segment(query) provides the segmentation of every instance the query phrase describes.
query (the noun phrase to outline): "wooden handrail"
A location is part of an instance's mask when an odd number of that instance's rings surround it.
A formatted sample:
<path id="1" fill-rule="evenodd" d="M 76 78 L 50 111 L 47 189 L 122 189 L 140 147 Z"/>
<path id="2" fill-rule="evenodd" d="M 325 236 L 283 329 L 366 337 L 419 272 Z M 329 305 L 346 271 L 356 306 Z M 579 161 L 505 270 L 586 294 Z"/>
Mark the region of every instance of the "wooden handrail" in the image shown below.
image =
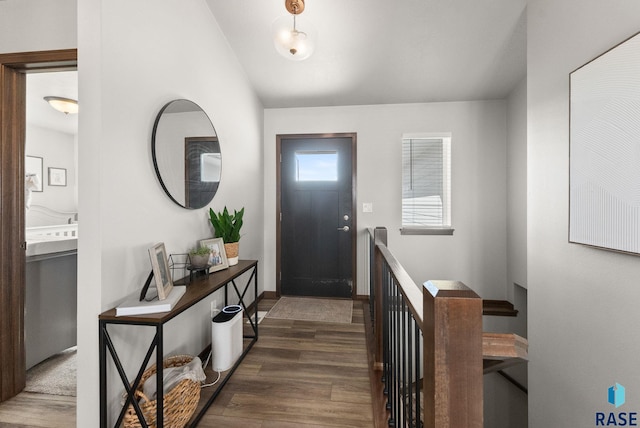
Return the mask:
<path id="1" fill-rule="evenodd" d="M 376 248 L 384 258 L 388 266 L 390 273 L 393 277 L 398 285 L 401 292 L 407 301 L 407 303 L 421 330 L 423 330 L 423 305 L 421 288 L 417 285 L 409 275 L 404 268 L 388 249 L 385 245 L 377 245 Z"/>

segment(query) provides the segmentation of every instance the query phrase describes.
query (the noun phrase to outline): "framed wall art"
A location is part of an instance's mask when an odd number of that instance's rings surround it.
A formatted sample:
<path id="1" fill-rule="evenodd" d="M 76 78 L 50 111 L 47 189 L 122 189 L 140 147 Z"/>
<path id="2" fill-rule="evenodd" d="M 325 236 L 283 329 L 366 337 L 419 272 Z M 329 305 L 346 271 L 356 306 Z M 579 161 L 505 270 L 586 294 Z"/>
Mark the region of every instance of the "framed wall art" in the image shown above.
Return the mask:
<path id="1" fill-rule="evenodd" d="M 569 242 L 582 244 L 627 253 L 640 254 L 640 119 L 640 36 L 640 32 L 570 73 L 570 128 L 569 203 Z"/>
<path id="2" fill-rule="evenodd" d="M 48 178 L 49 186 L 67 186 L 67 170 L 64 168 L 48 167 Z"/>

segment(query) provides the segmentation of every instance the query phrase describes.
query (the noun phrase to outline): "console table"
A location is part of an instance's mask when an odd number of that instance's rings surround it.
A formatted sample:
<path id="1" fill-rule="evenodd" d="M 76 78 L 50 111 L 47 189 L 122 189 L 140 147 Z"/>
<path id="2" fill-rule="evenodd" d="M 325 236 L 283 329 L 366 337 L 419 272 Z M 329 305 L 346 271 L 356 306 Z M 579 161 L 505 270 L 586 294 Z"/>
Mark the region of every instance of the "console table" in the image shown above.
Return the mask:
<path id="1" fill-rule="evenodd" d="M 120 427 L 127 408 L 132 404 L 142 426 L 147 427 L 145 419 L 134 395 L 154 351 L 156 351 L 157 381 L 157 428 L 163 427 L 163 328 L 165 324 L 221 288 L 225 289 L 225 305 L 228 305 L 228 286 L 232 285 L 254 334 L 242 336 L 250 341 L 245 344 L 243 352 L 229 372 L 221 381 L 214 393 L 206 401 L 203 406 L 199 404 L 189 426 L 196 426 L 242 360 L 258 339 L 258 315 L 257 306 L 258 284 L 258 260 L 240 260 L 238 264 L 194 280 L 187 287 L 186 293 L 178 302 L 172 311 L 160 313 L 117 317 L 115 307 L 99 315 L 99 353 L 100 387 L 100 428 L 107 428 L 107 353 L 111 356 L 127 394 L 125 402 L 114 427 Z M 155 334 L 133 382 L 128 380 L 107 328 L 109 324 L 155 327 Z M 253 283 L 255 305 L 253 320 L 249 314 L 243 299 Z M 243 288 L 238 288 L 236 281 L 241 275 L 250 272 L 250 276 Z M 127 350 L 122 348 L 121 353 Z"/>

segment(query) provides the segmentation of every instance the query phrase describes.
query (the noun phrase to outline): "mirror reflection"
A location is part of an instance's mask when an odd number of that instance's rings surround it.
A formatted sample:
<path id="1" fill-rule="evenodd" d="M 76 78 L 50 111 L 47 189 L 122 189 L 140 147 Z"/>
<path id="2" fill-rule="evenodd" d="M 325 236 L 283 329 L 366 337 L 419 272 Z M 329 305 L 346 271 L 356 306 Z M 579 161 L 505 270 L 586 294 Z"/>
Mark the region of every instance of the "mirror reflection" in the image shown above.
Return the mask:
<path id="1" fill-rule="evenodd" d="M 195 209 L 204 207 L 212 200 L 218 188 L 221 175 L 221 155 L 219 142 L 214 128 L 208 116 L 198 105 L 188 100 L 174 100 L 165 105 L 158 114 L 154 126 L 152 137 L 152 151 L 154 166 L 159 180 L 167 195 L 176 203 L 184 208 Z"/>

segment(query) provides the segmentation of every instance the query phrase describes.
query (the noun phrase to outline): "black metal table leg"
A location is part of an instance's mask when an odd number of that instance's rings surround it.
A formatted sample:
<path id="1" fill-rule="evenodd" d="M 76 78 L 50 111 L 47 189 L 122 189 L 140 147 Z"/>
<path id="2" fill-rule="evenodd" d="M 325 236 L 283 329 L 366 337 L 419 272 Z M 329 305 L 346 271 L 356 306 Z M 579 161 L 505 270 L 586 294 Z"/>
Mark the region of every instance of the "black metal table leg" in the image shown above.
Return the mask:
<path id="1" fill-rule="evenodd" d="M 258 294 L 257 271 L 257 260 L 241 260 L 239 266 L 215 275 L 206 275 L 199 284 L 202 288 L 194 288 L 195 293 L 187 294 L 188 300 L 167 313 L 139 317 L 133 316 L 118 317 L 116 307 L 99 315 L 99 391 L 100 403 L 99 424 L 101 428 L 107 428 L 109 423 L 108 406 L 108 366 L 109 354 L 126 392 L 124 404 L 116 421 L 114 427 L 120 427 L 129 408 L 133 408 L 142 427 L 148 427 L 140 405 L 137 401 L 136 392 L 141 383 L 142 378 L 155 352 L 157 393 L 156 394 L 156 426 L 160 428 L 164 426 L 164 403 L 163 366 L 164 361 L 163 334 L 163 326 L 167 322 L 221 288 L 224 288 L 225 305 L 229 304 L 228 285 L 232 283 L 243 309 L 247 313 L 247 306 L 244 301 L 253 280 L 253 286 L 256 303 L 254 317 L 246 315 L 254 332 L 253 336 L 242 336 L 246 339 L 251 339 L 238 359 L 213 394 L 192 420 L 190 426 L 196 426 L 208 408 L 230 378 L 257 340 L 258 334 L 258 321 L 257 300 Z M 156 333 L 150 345 L 133 381 L 129 380 L 108 331 L 109 324 L 155 327 Z M 233 280 L 250 271 L 250 276 L 241 292 Z"/>
<path id="2" fill-rule="evenodd" d="M 163 416 L 164 418 L 163 410 L 164 406 L 163 375 L 163 360 L 164 356 L 163 347 L 163 328 L 161 323 L 156 328 L 157 333 L 156 356 L 156 379 L 157 391 L 156 395 L 157 399 L 157 427 L 163 427 Z"/>
<path id="3" fill-rule="evenodd" d="M 99 320 L 99 378 L 100 386 L 99 390 L 100 406 L 100 428 L 106 428 L 107 424 L 106 399 L 106 350 L 104 340 L 104 330 L 106 327 L 105 321 Z"/>

